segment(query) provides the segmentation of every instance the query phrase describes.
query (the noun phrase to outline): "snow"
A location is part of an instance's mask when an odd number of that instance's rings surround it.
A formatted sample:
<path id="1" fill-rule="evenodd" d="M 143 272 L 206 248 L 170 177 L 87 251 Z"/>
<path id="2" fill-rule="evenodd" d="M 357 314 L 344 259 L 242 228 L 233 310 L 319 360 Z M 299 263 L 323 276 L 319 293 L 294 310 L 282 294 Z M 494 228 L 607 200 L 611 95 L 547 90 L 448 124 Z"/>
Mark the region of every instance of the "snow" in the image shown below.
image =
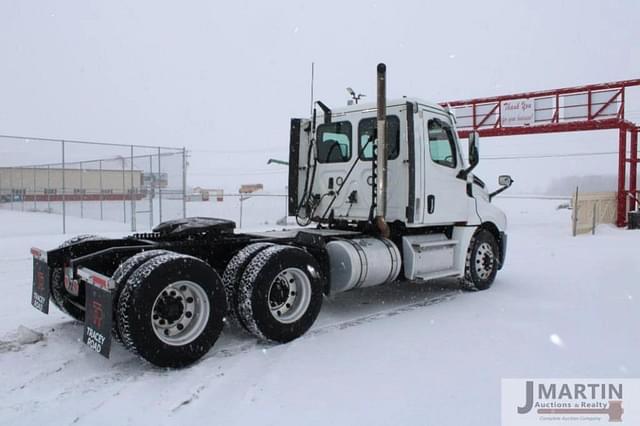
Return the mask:
<path id="1" fill-rule="evenodd" d="M 43 340 L 45 334 L 20 325 L 17 330 L 13 335 L 11 339 L 7 341 L 0 341 L 0 352 L 9 351 L 17 351 L 22 349 L 21 345 L 33 344 Z"/>
<path id="2" fill-rule="evenodd" d="M 33 344 L 38 342 L 42 340 L 44 336 L 44 334 L 40 332 L 35 331 L 21 325 L 20 325 L 17 330 L 16 342 L 21 345 Z"/>
<path id="3" fill-rule="evenodd" d="M 305 336 L 286 345 L 265 344 L 229 326 L 209 354 L 193 367 L 177 371 L 156 369 L 115 345 L 108 361 L 81 344 L 82 327 L 53 308 L 47 317 L 30 307 L 31 273 L 30 246 L 50 248 L 67 237 L 45 233 L 50 215 L 0 210 L 0 280 L 4 294 L 0 301 L 0 424 L 14 425 L 47 424 L 216 424 L 366 424 L 499 425 L 501 378 L 538 377 L 608 377 L 631 378 L 640 376 L 640 340 L 637 333 L 640 265 L 638 255 L 640 232 L 600 225 L 595 235 L 570 236 L 569 210 L 556 210 L 559 200 L 496 199 L 510 219 L 507 263 L 491 289 L 481 292 L 460 292 L 453 281 L 443 280 L 429 284 L 399 283 L 344 293 L 325 301 L 318 321 Z M 73 229 L 116 235 L 127 231 L 118 224 L 73 219 Z M 43 340 L 25 346 L 17 342 L 22 326 L 44 334 Z"/>

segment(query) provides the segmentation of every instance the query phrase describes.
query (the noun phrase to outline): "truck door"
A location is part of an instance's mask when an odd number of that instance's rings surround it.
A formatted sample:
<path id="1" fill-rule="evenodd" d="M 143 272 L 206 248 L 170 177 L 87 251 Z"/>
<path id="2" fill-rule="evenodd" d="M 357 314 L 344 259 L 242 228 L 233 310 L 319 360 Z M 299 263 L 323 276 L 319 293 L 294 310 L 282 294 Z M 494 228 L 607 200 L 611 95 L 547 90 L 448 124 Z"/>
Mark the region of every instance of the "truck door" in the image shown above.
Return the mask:
<path id="1" fill-rule="evenodd" d="M 469 199 L 466 192 L 466 180 L 456 177 L 463 168 L 462 158 L 459 152 L 454 131 L 446 118 L 425 113 L 423 122 L 424 132 L 422 152 L 425 178 L 424 185 L 424 223 L 433 225 L 444 224 L 450 224 L 456 222 L 466 222 L 468 217 Z"/>

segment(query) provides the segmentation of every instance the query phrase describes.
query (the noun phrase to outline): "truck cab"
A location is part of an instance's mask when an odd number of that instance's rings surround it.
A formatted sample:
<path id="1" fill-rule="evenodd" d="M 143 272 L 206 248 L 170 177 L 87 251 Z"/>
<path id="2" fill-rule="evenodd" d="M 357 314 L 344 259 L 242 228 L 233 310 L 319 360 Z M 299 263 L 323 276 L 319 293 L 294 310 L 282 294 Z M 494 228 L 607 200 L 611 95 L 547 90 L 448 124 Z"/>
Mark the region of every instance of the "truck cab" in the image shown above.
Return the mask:
<path id="1" fill-rule="evenodd" d="M 437 104 L 417 99 L 404 98 L 388 102 L 386 109 L 386 138 L 388 146 L 388 194 L 386 218 L 388 222 L 401 224 L 409 229 L 440 226 L 478 226 L 486 222 L 501 230 L 506 229 L 506 217 L 500 210 L 491 204 L 484 183 L 467 170 L 470 166 L 465 161 L 457 134 L 453 115 Z M 375 160 L 376 104 L 357 104 L 325 113 L 317 117 L 315 129 L 312 119 L 295 119 L 291 121 L 289 193 L 289 213 L 315 222 L 352 224 L 370 220 L 374 193 L 372 172 Z"/>

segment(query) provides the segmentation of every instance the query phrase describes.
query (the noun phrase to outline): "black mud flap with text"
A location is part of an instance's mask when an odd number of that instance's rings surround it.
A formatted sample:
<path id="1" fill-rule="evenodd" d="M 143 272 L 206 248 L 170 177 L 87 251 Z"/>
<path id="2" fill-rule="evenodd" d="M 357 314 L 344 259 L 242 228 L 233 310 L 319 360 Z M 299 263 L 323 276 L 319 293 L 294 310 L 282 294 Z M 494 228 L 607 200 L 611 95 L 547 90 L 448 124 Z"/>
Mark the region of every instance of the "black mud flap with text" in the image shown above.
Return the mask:
<path id="1" fill-rule="evenodd" d="M 85 316 L 85 325 L 84 329 L 83 342 L 106 358 L 109 358 L 111 342 L 111 333 L 113 320 L 112 315 L 112 309 L 113 299 L 110 291 L 93 285 L 86 285 Z"/>
<path id="2" fill-rule="evenodd" d="M 50 287 L 50 273 L 48 263 L 35 257 L 33 259 L 33 274 L 32 297 L 31 303 L 33 307 L 46 314 L 48 314 L 49 309 Z"/>

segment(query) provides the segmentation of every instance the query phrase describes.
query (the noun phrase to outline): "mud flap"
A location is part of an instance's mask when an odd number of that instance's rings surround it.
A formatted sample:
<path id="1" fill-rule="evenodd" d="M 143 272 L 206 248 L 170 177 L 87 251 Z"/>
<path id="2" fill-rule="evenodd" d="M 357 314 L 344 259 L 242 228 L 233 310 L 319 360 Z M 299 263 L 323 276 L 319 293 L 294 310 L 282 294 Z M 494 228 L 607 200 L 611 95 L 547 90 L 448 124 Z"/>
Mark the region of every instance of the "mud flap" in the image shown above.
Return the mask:
<path id="1" fill-rule="evenodd" d="M 34 256 L 33 261 L 33 273 L 32 296 L 31 305 L 47 315 L 49 310 L 50 286 L 50 273 L 48 265 L 45 261 L 39 259 Z"/>
<path id="2" fill-rule="evenodd" d="M 110 290 L 97 287 L 93 285 L 86 285 L 85 314 L 85 325 L 84 329 L 83 340 L 89 347 L 103 356 L 109 358 L 112 337 L 111 334 L 113 320 L 112 316 L 113 308 L 113 297 Z"/>

